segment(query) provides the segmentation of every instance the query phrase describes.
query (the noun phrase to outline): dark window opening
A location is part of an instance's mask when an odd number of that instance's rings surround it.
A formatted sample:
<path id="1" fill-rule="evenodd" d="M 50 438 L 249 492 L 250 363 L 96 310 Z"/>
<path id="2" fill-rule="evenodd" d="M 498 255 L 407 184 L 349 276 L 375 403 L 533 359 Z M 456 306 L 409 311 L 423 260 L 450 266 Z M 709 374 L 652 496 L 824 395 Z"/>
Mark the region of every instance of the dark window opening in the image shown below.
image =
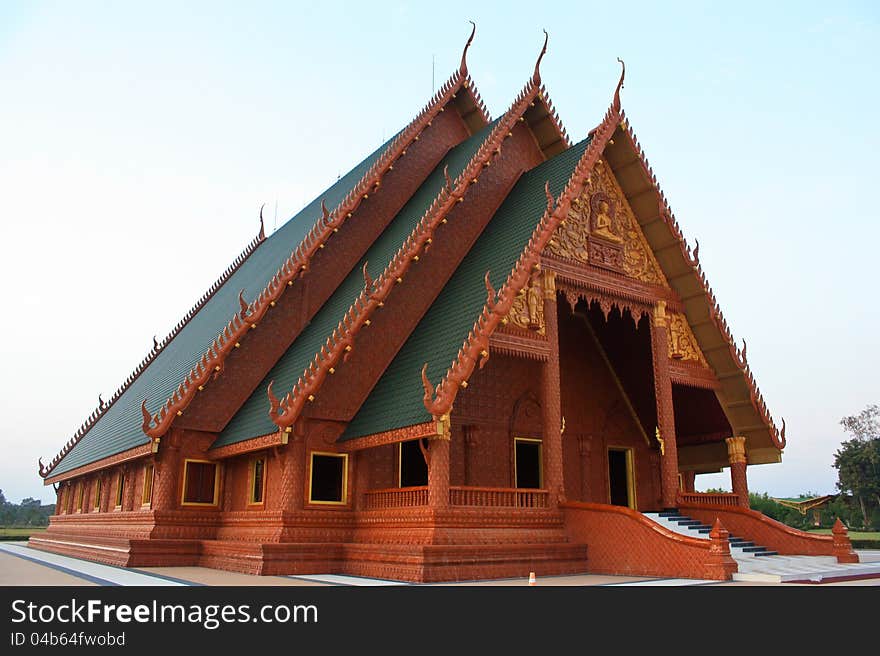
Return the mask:
<path id="1" fill-rule="evenodd" d="M 313 453 L 311 461 L 310 492 L 309 502 L 326 503 L 345 503 L 346 489 L 345 477 L 347 464 L 347 455 L 321 454 Z"/>
<path id="2" fill-rule="evenodd" d="M 611 505 L 626 506 L 630 506 L 629 491 L 629 475 L 627 459 L 627 452 L 624 450 L 608 450 L 608 457 L 609 487 Z"/>
<path id="3" fill-rule="evenodd" d="M 418 440 L 414 440 L 400 443 L 400 487 L 426 486 L 428 483 L 428 468 Z"/>
<path id="4" fill-rule="evenodd" d="M 264 477 L 265 460 L 262 457 L 253 461 L 252 478 L 251 503 L 262 503 L 263 499 Z"/>
<path id="5" fill-rule="evenodd" d="M 117 483 L 115 503 L 115 507 L 121 507 L 123 500 L 123 493 L 125 482 L 125 474 L 120 472 L 117 479 Z"/>
<path id="6" fill-rule="evenodd" d="M 542 472 L 541 441 L 531 440 L 515 439 L 515 487 L 537 489 L 542 487 Z"/>

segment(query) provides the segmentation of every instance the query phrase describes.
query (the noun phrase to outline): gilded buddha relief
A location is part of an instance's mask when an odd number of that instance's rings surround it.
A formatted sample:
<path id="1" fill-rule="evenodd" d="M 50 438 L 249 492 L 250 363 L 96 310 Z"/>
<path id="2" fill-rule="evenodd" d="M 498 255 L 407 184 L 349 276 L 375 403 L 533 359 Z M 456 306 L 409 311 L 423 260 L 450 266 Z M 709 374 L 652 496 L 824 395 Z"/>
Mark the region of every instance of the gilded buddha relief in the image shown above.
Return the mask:
<path id="1" fill-rule="evenodd" d="M 608 196 L 600 192 L 592 194 L 590 201 L 591 213 L 591 234 L 604 238 L 616 243 L 623 242 L 615 225 L 615 214 L 613 202 Z"/>

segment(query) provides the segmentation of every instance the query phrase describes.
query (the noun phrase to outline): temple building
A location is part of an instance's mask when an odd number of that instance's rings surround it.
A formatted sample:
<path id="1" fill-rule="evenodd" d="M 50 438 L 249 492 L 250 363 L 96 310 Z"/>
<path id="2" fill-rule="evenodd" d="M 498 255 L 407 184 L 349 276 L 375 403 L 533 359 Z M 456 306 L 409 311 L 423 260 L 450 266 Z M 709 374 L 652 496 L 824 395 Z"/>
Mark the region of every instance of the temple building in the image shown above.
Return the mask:
<path id="1" fill-rule="evenodd" d="M 257 574 L 340 573 L 420 582 L 599 571 L 728 579 L 737 568 L 730 532 L 779 553 L 825 553 L 851 559 L 845 536 L 804 536 L 748 509 L 748 466 L 780 462 L 786 434 L 771 418 L 742 349 L 737 346 L 700 264 L 698 249 L 689 247 L 621 107 L 622 73 L 607 110 L 587 136 L 570 140 L 541 81 L 540 59 L 506 112 L 491 118 L 465 65 L 473 32 L 455 72 L 414 120 L 268 237 L 262 229 L 165 339 L 158 341 L 131 375 L 39 472 L 57 491 L 57 510 L 46 533 L 29 541 L 34 548 L 126 566 L 200 565 Z M 730 470 L 732 494 L 695 493 L 695 474 Z M 692 536 L 673 531 L 664 519 L 691 517 Z"/>

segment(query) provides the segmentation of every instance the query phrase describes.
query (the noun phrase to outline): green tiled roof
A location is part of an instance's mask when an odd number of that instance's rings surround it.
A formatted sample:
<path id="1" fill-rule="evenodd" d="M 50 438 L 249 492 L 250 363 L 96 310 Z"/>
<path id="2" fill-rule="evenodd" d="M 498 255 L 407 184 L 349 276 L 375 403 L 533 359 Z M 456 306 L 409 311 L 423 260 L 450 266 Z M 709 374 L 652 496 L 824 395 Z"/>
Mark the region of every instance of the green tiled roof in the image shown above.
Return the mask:
<path id="1" fill-rule="evenodd" d="M 423 405 L 423 389 L 419 372 L 426 361 L 429 379 L 436 385 L 448 369 L 482 309 L 486 298 L 484 275 L 489 270 L 491 283 L 497 290 L 502 286 L 532 234 L 546 207 L 545 182 L 549 181 L 551 193 L 556 197 L 562 192 L 589 142 L 588 138 L 524 174 L 520 179 L 414 331 L 382 376 L 341 437 L 341 441 L 425 422 L 431 419 Z"/>
<path id="2" fill-rule="evenodd" d="M 321 198 L 331 210 L 340 203 L 387 147 L 389 140 L 323 193 L 258 246 L 248 258 L 201 308 L 51 472 L 57 475 L 148 442 L 141 428 L 143 420 L 140 405 L 147 398 L 147 407 L 154 411 L 170 396 L 226 324 L 239 309 L 238 294 L 243 288 L 245 299 L 252 299 L 260 292 L 321 215 Z"/>
<path id="3" fill-rule="evenodd" d="M 374 279 L 380 275 L 430 206 L 445 184 L 444 167 L 448 165 L 448 173 L 454 180 L 467 165 L 494 126 L 494 122 L 451 150 L 373 244 L 361 260 L 313 318 L 217 438 L 211 448 L 228 445 L 278 430 L 269 417 L 269 403 L 266 390 L 270 381 L 275 380 L 274 388 L 279 397 L 291 389 L 362 290 L 364 283 L 362 272 L 364 262 L 368 262 L 368 271 Z"/>

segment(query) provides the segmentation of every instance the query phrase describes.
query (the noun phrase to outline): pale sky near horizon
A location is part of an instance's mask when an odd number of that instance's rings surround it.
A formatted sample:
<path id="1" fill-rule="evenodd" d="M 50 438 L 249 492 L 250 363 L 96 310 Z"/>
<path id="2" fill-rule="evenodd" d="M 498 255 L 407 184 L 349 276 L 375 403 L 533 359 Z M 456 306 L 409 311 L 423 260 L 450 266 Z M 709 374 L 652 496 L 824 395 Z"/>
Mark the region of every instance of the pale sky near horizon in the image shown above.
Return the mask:
<path id="1" fill-rule="evenodd" d="M 542 66 L 543 80 L 573 140 L 578 141 L 603 117 L 619 73 L 618 55 L 628 64 L 622 103 L 689 242 L 699 239 L 701 260 L 736 338 L 748 340 L 749 362 L 774 418 L 786 417 L 789 443 L 781 464 L 749 468 L 750 489 L 780 496 L 834 492 L 833 452 L 846 437 L 838 420 L 880 400 L 877 285 L 880 210 L 872 195 L 880 136 L 875 122 L 880 98 L 880 5 L 873 2 L 777 2 L 481 3 L 450 1 L 439 6 L 402 3 L 203 3 L 15 2 L 0 3 L 0 277 L 6 284 L 6 326 L 0 346 L 0 489 L 14 502 L 28 495 L 53 500 L 36 473 L 37 458 L 50 459 L 94 408 L 100 392 L 106 400 L 152 346 L 152 335 L 165 335 L 257 232 L 259 206 L 265 202 L 268 230 L 292 215 L 412 118 L 432 94 L 432 60 L 437 87 L 455 70 L 473 19 L 478 30 L 468 58 L 470 71 L 493 117 L 504 112 L 531 74 L 546 28 L 551 39 Z M 730 486 L 726 472 L 698 478 L 698 488 Z"/>

